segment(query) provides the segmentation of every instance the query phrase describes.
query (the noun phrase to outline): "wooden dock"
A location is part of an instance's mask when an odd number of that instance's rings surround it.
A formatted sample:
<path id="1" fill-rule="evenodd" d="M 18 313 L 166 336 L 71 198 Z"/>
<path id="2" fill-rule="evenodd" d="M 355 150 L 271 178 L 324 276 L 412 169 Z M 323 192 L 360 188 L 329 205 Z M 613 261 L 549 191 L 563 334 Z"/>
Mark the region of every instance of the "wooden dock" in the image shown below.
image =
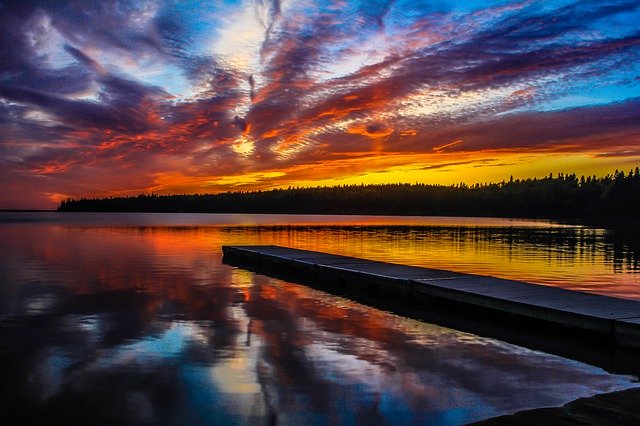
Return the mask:
<path id="1" fill-rule="evenodd" d="M 448 307 L 455 306 L 458 310 L 489 313 L 507 322 L 514 320 L 525 320 L 529 326 L 562 328 L 570 333 L 587 333 L 606 345 L 635 350 L 640 350 L 640 302 L 491 277 L 459 273 L 443 270 L 401 265 L 276 246 L 223 246 L 224 262 L 338 293 L 365 293 L 374 298 L 403 300 L 428 310 L 437 305 Z"/>

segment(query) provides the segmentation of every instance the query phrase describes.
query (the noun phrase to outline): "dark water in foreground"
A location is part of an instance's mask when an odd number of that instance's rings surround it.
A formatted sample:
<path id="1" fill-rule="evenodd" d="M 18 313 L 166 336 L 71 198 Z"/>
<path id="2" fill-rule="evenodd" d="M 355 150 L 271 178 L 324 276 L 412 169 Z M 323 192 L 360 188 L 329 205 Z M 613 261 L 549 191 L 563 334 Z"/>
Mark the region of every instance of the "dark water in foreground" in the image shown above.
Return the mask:
<path id="1" fill-rule="evenodd" d="M 63 418 L 69 425 L 93 422 L 141 424 L 256 424 L 459 424 L 527 408 L 562 404 L 575 398 L 635 386 L 633 377 L 608 374 L 599 368 L 479 336 L 408 319 L 300 286 L 221 264 L 221 244 L 279 244 L 406 263 L 489 274 L 640 299 L 637 253 L 632 244 L 603 230 L 529 222 L 492 219 L 247 216 L 237 215 L 26 214 L 4 213 L 0 215 L 0 365 L 3 416 L 18 423 Z"/>

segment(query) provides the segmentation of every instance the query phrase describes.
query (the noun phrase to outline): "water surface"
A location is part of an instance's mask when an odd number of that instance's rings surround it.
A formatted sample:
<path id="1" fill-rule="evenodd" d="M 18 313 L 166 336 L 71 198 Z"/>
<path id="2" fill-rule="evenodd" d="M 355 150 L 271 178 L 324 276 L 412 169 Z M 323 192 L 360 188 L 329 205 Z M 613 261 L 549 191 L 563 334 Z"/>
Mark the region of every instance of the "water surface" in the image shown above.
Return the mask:
<path id="1" fill-rule="evenodd" d="M 277 244 L 432 267 L 487 274 L 638 298 L 638 262 L 633 243 L 605 230 L 552 224 L 547 222 L 494 219 L 294 216 L 4 213 L 0 217 L 0 366 L 3 407 L 26 421 L 61 418 L 72 424 L 101 419 L 106 423 L 213 424 L 279 423 L 284 424 L 368 423 L 385 424 L 459 424 L 527 408 L 562 404 L 575 398 L 634 386 L 634 377 L 608 374 L 599 368 L 487 338 L 393 315 L 315 290 L 221 264 L 222 244 Z"/>

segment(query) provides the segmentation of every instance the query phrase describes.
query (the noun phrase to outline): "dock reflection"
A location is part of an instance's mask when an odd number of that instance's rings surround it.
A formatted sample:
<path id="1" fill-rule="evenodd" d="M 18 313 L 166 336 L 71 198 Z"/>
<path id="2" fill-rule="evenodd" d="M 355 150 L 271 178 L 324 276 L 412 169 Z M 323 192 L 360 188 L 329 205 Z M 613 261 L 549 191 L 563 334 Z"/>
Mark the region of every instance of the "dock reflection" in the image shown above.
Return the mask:
<path id="1" fill-rule="evenodd" d="M 398 316 L 309 288 L 222 265 L 220 248 L 221 244 L 282 240 L 289 230 L 249 232 L 211 227 L 117 228 L 70 227 L 32 224 L 0 227 L 3 241 L 0 265 L 0 368 L 3 405 L 8 416 L 30 422 L 63 419 L 68 423 L 152 423 L 156 424 L 319 423 L 405 423 L 458 424 L 526 408 L 561 404 L 577 397 L 633 386 L 633 377 L 610 374 L 591 366 L 484 337 Z"/>

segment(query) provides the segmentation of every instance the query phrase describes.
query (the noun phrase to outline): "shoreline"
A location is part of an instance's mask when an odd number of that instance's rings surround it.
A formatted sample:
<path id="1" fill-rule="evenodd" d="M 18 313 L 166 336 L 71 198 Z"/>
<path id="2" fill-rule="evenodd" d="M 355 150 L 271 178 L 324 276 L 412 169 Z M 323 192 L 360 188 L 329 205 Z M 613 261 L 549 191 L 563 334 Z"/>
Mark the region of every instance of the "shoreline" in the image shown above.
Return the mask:
<path id="1" fill-rule="evenodd" d="M 499 416 L 476 422 L 469 425 L 497 426 L 553 424 L 554 425 L 623 425 L 640 424 L 640 386 L 624 390 L 600 394 L 589 397 L 578 398 L 559 407 L 552 407 L 524 410 L 511 414 Z"/>

